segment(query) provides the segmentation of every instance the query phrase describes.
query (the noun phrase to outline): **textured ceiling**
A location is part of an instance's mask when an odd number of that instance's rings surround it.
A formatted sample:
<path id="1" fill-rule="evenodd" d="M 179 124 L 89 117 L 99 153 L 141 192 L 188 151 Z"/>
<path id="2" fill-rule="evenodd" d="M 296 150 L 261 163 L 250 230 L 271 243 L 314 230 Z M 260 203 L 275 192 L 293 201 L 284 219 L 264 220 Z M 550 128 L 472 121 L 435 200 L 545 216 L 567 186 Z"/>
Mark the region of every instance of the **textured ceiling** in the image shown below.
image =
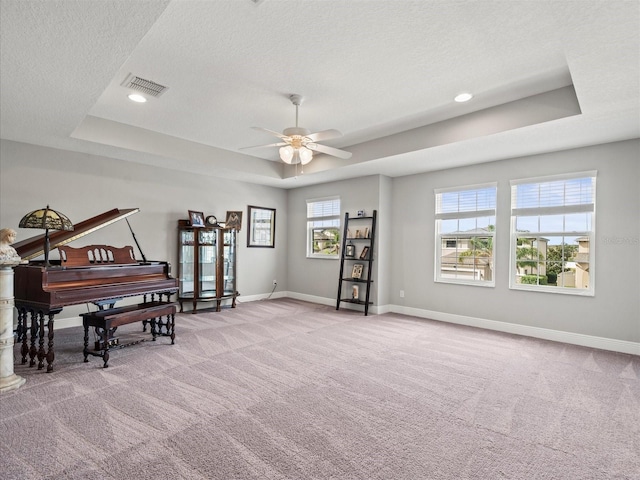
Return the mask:
<path id="1" fill-rule="evenodd" d="M 368 174 L 402 175 L 631 138 L 640 137 L 640 3 L 636 1 L 423 1 L 263 0 L 161 1 L 115 0 L 83 1 L 1 0 L 0 135 L 6 139 L 96 154 L 152 165 L 287 188 Z M 349 161 L 318 155 L 300 177 L 277 160 L 277 149 L 239 150 L 243 147 L 274 142 L 274 138 L 250 127 L 259 126 L 278 131 L 295 125 L 295 110 L 287 97 L 294 92 L 306 98 L 300 109 L 300 125 L 314 131 L 338 128 L 345 136 L 325 143 L 354 152 Z M 130 73 L 169 87 L 162 95 L 142 105 L 129 102 L 123 82 Z M 466 104 L 454 104 L 453 97 L 461 91 L 472 91 L 476 97 Z"/>

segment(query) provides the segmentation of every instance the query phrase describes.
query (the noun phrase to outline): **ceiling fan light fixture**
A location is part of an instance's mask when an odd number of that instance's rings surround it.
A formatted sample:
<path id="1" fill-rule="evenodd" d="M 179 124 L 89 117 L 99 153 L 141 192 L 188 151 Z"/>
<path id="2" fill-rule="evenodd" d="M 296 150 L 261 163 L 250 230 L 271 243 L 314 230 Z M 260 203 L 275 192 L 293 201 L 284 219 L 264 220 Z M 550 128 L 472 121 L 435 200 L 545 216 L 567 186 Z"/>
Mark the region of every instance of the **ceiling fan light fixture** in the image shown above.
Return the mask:
<path id="1" fill-rule="evenodd" d="M 300 160 L 303 166 L 304 165 L 308 164 L 313 158 L 313 152 L 309 149 L 305 147 L 301 147 L 298 151 Z"/>
<path id="2" fill-rule="evenodd" d="M 280 147 L 279 152 L 281 160 L 288 164 L 292 164 L 293 163 L 294 151 L 293 147 L 290 145 Z"/>
<path id="3" fill-rule="evenodd" d="M 303 97 L 299 95 L 295 94 L 289 97 L 296 109 L 295 127 L 285 128 L 282 134 L 274 131 L 259 127 L 251 127 L 254 129 L 263 131 L 275 136 L 281 140 L 277 143 L 241 148 L 279 147 L 279 156 L 282 161 L 287 164 L 292 165 L 302 164 L 303 166 L 309 163 L 313 160 L 315 151 L 340 158 L 347 159 L 351 157 L 351 153 L 342 150 L 317 143 L 315 142 L 333 139 L 343 135 L 338 131 L 333 129 L 312 133 L 307 129 L 299 126 L 298 121 L 298 107 L 302 103 Z"/>

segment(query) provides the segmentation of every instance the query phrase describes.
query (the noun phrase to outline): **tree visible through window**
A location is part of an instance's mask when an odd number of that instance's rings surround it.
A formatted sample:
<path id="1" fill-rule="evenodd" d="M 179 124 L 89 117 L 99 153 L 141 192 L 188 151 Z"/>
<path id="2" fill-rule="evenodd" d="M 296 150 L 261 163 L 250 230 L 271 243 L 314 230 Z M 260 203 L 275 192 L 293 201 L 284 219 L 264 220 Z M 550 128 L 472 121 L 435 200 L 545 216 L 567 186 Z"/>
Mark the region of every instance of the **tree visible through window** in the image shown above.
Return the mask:
<path id="1" fill-rule="evenodd" d="M 561 293 L 575 293 L 593 295 L 593 262 L 595 198 L 595 171 L 549 178 L 512 181 L 512 236 L 511 255 L 512 261 L 510 287 L 517 289 L 538 290 Z"/>
<path id="2" fill-rule="evenodd" d="M 340 227 L 340 199 L 335 197 L 325 199 L 307 200 L 307 257 L 320 258 L 338 258 L 341 240 Z"/>
<path id="3" fill-rule="evenodd" d="M 436 244 L 435 281 L 440 282 L 494 286 L 494 246 L 496 203 L 496 184 L 485 185 L 462 188 L 436 190 L 436 229 L 437 239 Z"/>

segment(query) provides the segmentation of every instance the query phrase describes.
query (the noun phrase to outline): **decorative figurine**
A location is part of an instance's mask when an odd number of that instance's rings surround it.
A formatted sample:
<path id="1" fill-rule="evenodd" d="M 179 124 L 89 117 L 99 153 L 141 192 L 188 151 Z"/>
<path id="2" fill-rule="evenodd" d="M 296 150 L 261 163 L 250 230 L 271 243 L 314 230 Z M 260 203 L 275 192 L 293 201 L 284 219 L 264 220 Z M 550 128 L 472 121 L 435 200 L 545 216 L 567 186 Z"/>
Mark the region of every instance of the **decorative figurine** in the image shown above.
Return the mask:
<path id="1" fill-rule="evenodd" d="M 0 263 L 11 263 L 20 262 L 21 260 L 15 249 L 10 245 L 15 242 L 16 236 L 16 231 L 12 229 L 8 228 L 0 229 Z"/>

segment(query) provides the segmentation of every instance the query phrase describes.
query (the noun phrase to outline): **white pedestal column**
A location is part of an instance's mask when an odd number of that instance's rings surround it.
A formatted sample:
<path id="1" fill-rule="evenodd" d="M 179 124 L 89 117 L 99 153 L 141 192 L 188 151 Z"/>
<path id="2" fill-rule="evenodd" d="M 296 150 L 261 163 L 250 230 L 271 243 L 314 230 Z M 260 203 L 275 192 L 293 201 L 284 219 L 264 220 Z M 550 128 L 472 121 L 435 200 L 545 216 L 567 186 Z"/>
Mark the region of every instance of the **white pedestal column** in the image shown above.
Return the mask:
<path id="1" fill-rule="evenodd" d="M 13 355 L 14 347 L 13 325 L 14 309 L 14 284 L 13 280 L 14 274 L 13 269 L 19 262 L 15 262 L 8 260 L 0 260 L 0 393 L 2 393 L 16 389 L 25 383 L 25 379 L 14 374 L 14 359 Z"/>

